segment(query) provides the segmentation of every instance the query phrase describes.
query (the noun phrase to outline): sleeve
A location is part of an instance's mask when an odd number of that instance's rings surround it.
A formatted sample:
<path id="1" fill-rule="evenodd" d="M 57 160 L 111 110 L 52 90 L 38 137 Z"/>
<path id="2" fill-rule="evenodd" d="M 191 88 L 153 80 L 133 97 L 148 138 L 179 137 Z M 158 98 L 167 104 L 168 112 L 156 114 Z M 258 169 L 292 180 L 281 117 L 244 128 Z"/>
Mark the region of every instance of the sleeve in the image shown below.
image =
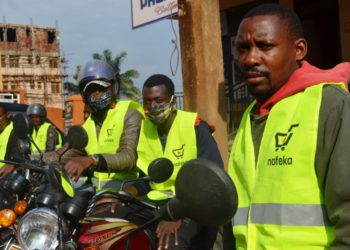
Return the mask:
<path id="1" fill-rule="evenodd" d="M 118 172 L 133 169 L 136 165 L 137 152 L 136 151 L 138 139 L 138 132 L 140 128 L 141 124 L 142 116 L 139 112 L 130 107 L 125 116 L 124 121 L 124 130 L 121 136 L 120 141 L 119 147 L 118 151 L 114 154 L 99 154 L 100 159 L 99 163 L 96 169 L 102 172 L 107 172 L 109 171 L 114 172 Z"/>
<path id="2" fill-rule="evenodd" d="M 15 130 L 12 130 L 10 135 L 9 140 L 7 144 L 6 152 L 5 156 L 5 160 L 13 160 L 11 159 L 15 156 L 22 156 L 19 144 L 19 140 L 16 135 L 14 131 Z"/>
<path id="3" fill-rule="evenodd" d="M 331 245 L 330 249 L 335 250 L 350 249 L 350 152 L 350 132 L 349 128 L 350 122 L 350 94 L 334 86 L 326 86 L 323 91 L 323 99 L 321 104 L 318 141 L 315 163 L 317 177 L 321 187 L 324 191 L 325 203 L 327 213 L 329 218 L 335 229 L 335 238 Z"/>
<path id="4" fill-rule="evenodd" d="M 45 152 L 50 152 L 55 150 L 58 143 L 58 135 L 56 130 L 54 126 L 52 125 L 50 125 L 47 132 L 47 136 L 46 147 Z"/>
<path id="5" fill-rule="evenodd" d="M 198 152 L 197 154 L 198 158 L 201 158 L 209 160 L 217 164 L 219 167 L 224 168 L 224 165 L 217 145 L 215 140 L 211 133 L 211 130 L 209 126 L 205 121 L 201 120 L 199 124 L 195 126 L 196 132 L 197 144 L 197 148 Z"/>

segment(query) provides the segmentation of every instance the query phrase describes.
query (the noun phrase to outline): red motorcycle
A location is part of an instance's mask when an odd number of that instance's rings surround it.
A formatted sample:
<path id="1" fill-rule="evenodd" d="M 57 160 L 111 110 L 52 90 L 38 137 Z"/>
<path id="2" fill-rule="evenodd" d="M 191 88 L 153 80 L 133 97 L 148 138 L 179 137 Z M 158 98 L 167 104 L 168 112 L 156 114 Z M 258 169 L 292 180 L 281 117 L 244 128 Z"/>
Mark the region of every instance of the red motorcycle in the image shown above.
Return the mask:
<path id="1" fill-rule="evenodd" d="M 88 250 L 96 249 L 105 250 L 152 250 L 157 248 L 156 240 L 150 232 L 149 228 L 156 225 L 160 220 L 177 220 L 187 217 L 201 224 L 216 226 L 226 224 L 233 216 L 237 207 L 237 196 L 235 188 L 231 179 L 224 170 L 214 166 L 214 163 L 201 159 L 195 159 L 184 164 L 178 174 L 175 184 L 176 197 L 172 198 L 163 207 L 158 207 L 148 202 L 143 201 L 134 197 L 130 194 L 122 191 L 114 192 L 107 191 L 97 194 L 92 200 L 89 208 L 87 214 L 91 213 L 95 203 L 100 197 L 112 197 L 117 199 L 119 207 L 117 209 L 129 206 L 133 206 L 154 211 L 154 216 L 144 223 L 138 225 L 132 221 L 119 218 L 105 218 L 87 217 L 81 221 L 81 227 L 77 238 L 78 248 Z M 171 162 L 160 164 L 165 158 L 160 158 L 151 163 L 149 169 L 150 179 L 155 182 L 162 182 L 171 176 L 172 170 L 172 166 Z M 168 177 L 162 179 L 164 175 L 160 169 L 164 169 Z M 171 171 L 167 170 L 167 167 L 158 167 L 171 164 Z M 152 173 L 158 174 L 158 179 L 153 177 Z"/>
<path id="2" fill-rule="evenodd" d="M 109 204 L 96 205 L 96 202 L 102 198 L 108 197 L 118 200 L 118 206 L 117 211 L 124 210 L 128 211 L 133 210 L 136 215 L 138 210 L 139 212 L 147 210 L 151 213 L 160 209 L 152 203 L 136 198 L 129 193 L 124 191 L 101 191 L 92 198 L 88 207 L 86 217 L 80 221 L 80 227 L 77 241 L 79 248 L 86 249 L 102 249 L 120 250 L 124 249 L 139 250 L 141 249 L 150 250 L 156 249 L 156 241 L 149 227 L 156 224 L 160 218 L 151 218 L 145 223 L 139 222 L 138 224 L 136 220 L 130 219 L 126 216 L 123 216 L 123 212 L 118 212 L 113 218 L 109 218 L 93 217 L 105 210 L 108 213 L 110 209 Z M 173 169 L 173 165 L 171 161 L 165 158 L 159 158 L 150 163 L 149 169 L 149 175 L 136 180 L 129 180 L 123 183 L 144 180 L 150 180 L 154 182 L 159 183 L 166 181 L 172 175 Z"/>

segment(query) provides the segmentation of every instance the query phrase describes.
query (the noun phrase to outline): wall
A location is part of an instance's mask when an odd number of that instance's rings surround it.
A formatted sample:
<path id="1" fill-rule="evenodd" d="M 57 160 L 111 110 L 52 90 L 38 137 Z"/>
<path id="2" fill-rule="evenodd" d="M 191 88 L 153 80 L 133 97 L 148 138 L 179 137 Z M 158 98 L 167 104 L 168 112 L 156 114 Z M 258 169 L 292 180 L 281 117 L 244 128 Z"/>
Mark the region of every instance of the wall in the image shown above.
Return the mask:
<path id="1" fill-rule="evenodd" d="M 339 20 L 340 30 L 341 46 L 342 60 L 345 61 L 350 61 L 350 1 L 348 0 L 338 0 L 339 8 Z"/>

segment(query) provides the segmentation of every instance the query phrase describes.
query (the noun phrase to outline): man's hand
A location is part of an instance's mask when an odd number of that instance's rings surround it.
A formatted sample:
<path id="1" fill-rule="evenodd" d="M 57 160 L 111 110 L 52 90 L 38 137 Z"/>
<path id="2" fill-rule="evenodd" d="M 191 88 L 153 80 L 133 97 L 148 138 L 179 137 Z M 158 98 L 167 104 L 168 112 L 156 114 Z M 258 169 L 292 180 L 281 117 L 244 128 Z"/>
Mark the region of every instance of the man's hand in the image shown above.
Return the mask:
<path id="1" fill-rule="evenodd" d="M 65 166 L 65 170 L 66 170 L 69 177 L 75 182 L 77 182 L 82 173 L 93 164 L 94 161 L 93 161 L 91 157 L 87 156 L 83 156 L 81 157 L 76 157 L 70 160 Z"/>
<path id="2" fill-rule="evenodd" d="M 173 221 L 161 221 L 158 225 L 156 231 L 157 236 L 159 240 L 158 245 L 158 250 L 167 249 L 168 249 L 169 245 L 169 242 L 171 234 L 174 234 L 175 242 L 175 246 L 178 246 L 178 229 L 180 228 L 181 224 L 181 220 L 180 220 L 172 222 Z"/>
<path id="3" fill-rule="evenodd" d="M 15 166 L 14 165 L 6 164 L 4 166 L 0 168 L 0 177 L 4 177 L 7 174 L 12 172 L 15 168 Z"/>

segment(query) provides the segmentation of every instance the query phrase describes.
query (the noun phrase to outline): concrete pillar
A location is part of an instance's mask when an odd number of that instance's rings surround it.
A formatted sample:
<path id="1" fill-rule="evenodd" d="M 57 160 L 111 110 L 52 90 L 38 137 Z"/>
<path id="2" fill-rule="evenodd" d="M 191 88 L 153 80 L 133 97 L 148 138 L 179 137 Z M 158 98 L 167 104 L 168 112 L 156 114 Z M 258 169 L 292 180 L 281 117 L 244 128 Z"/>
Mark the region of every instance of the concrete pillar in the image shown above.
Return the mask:
<path id="1" fill-rule="evenodd" d="M 225 163 L 225 167 L 227 167 L 228 153 L 228 142 L 226 120 L 227 120 L 226 103 L 226 99 L 224 93 L 224 79 L 222 50 L 220 20 L 219 1 L 213 0 L 179 0 L 179 7 L 183 8 L 184 14 L 179 16 L 179 23 L 181 50 L 184 99 L 185 110 L 198 112 L 200 117 L 204 119 L 210 124 L 214 125 L 216 129 L 214 136 L 218 144 L 221 155 Z"/>

